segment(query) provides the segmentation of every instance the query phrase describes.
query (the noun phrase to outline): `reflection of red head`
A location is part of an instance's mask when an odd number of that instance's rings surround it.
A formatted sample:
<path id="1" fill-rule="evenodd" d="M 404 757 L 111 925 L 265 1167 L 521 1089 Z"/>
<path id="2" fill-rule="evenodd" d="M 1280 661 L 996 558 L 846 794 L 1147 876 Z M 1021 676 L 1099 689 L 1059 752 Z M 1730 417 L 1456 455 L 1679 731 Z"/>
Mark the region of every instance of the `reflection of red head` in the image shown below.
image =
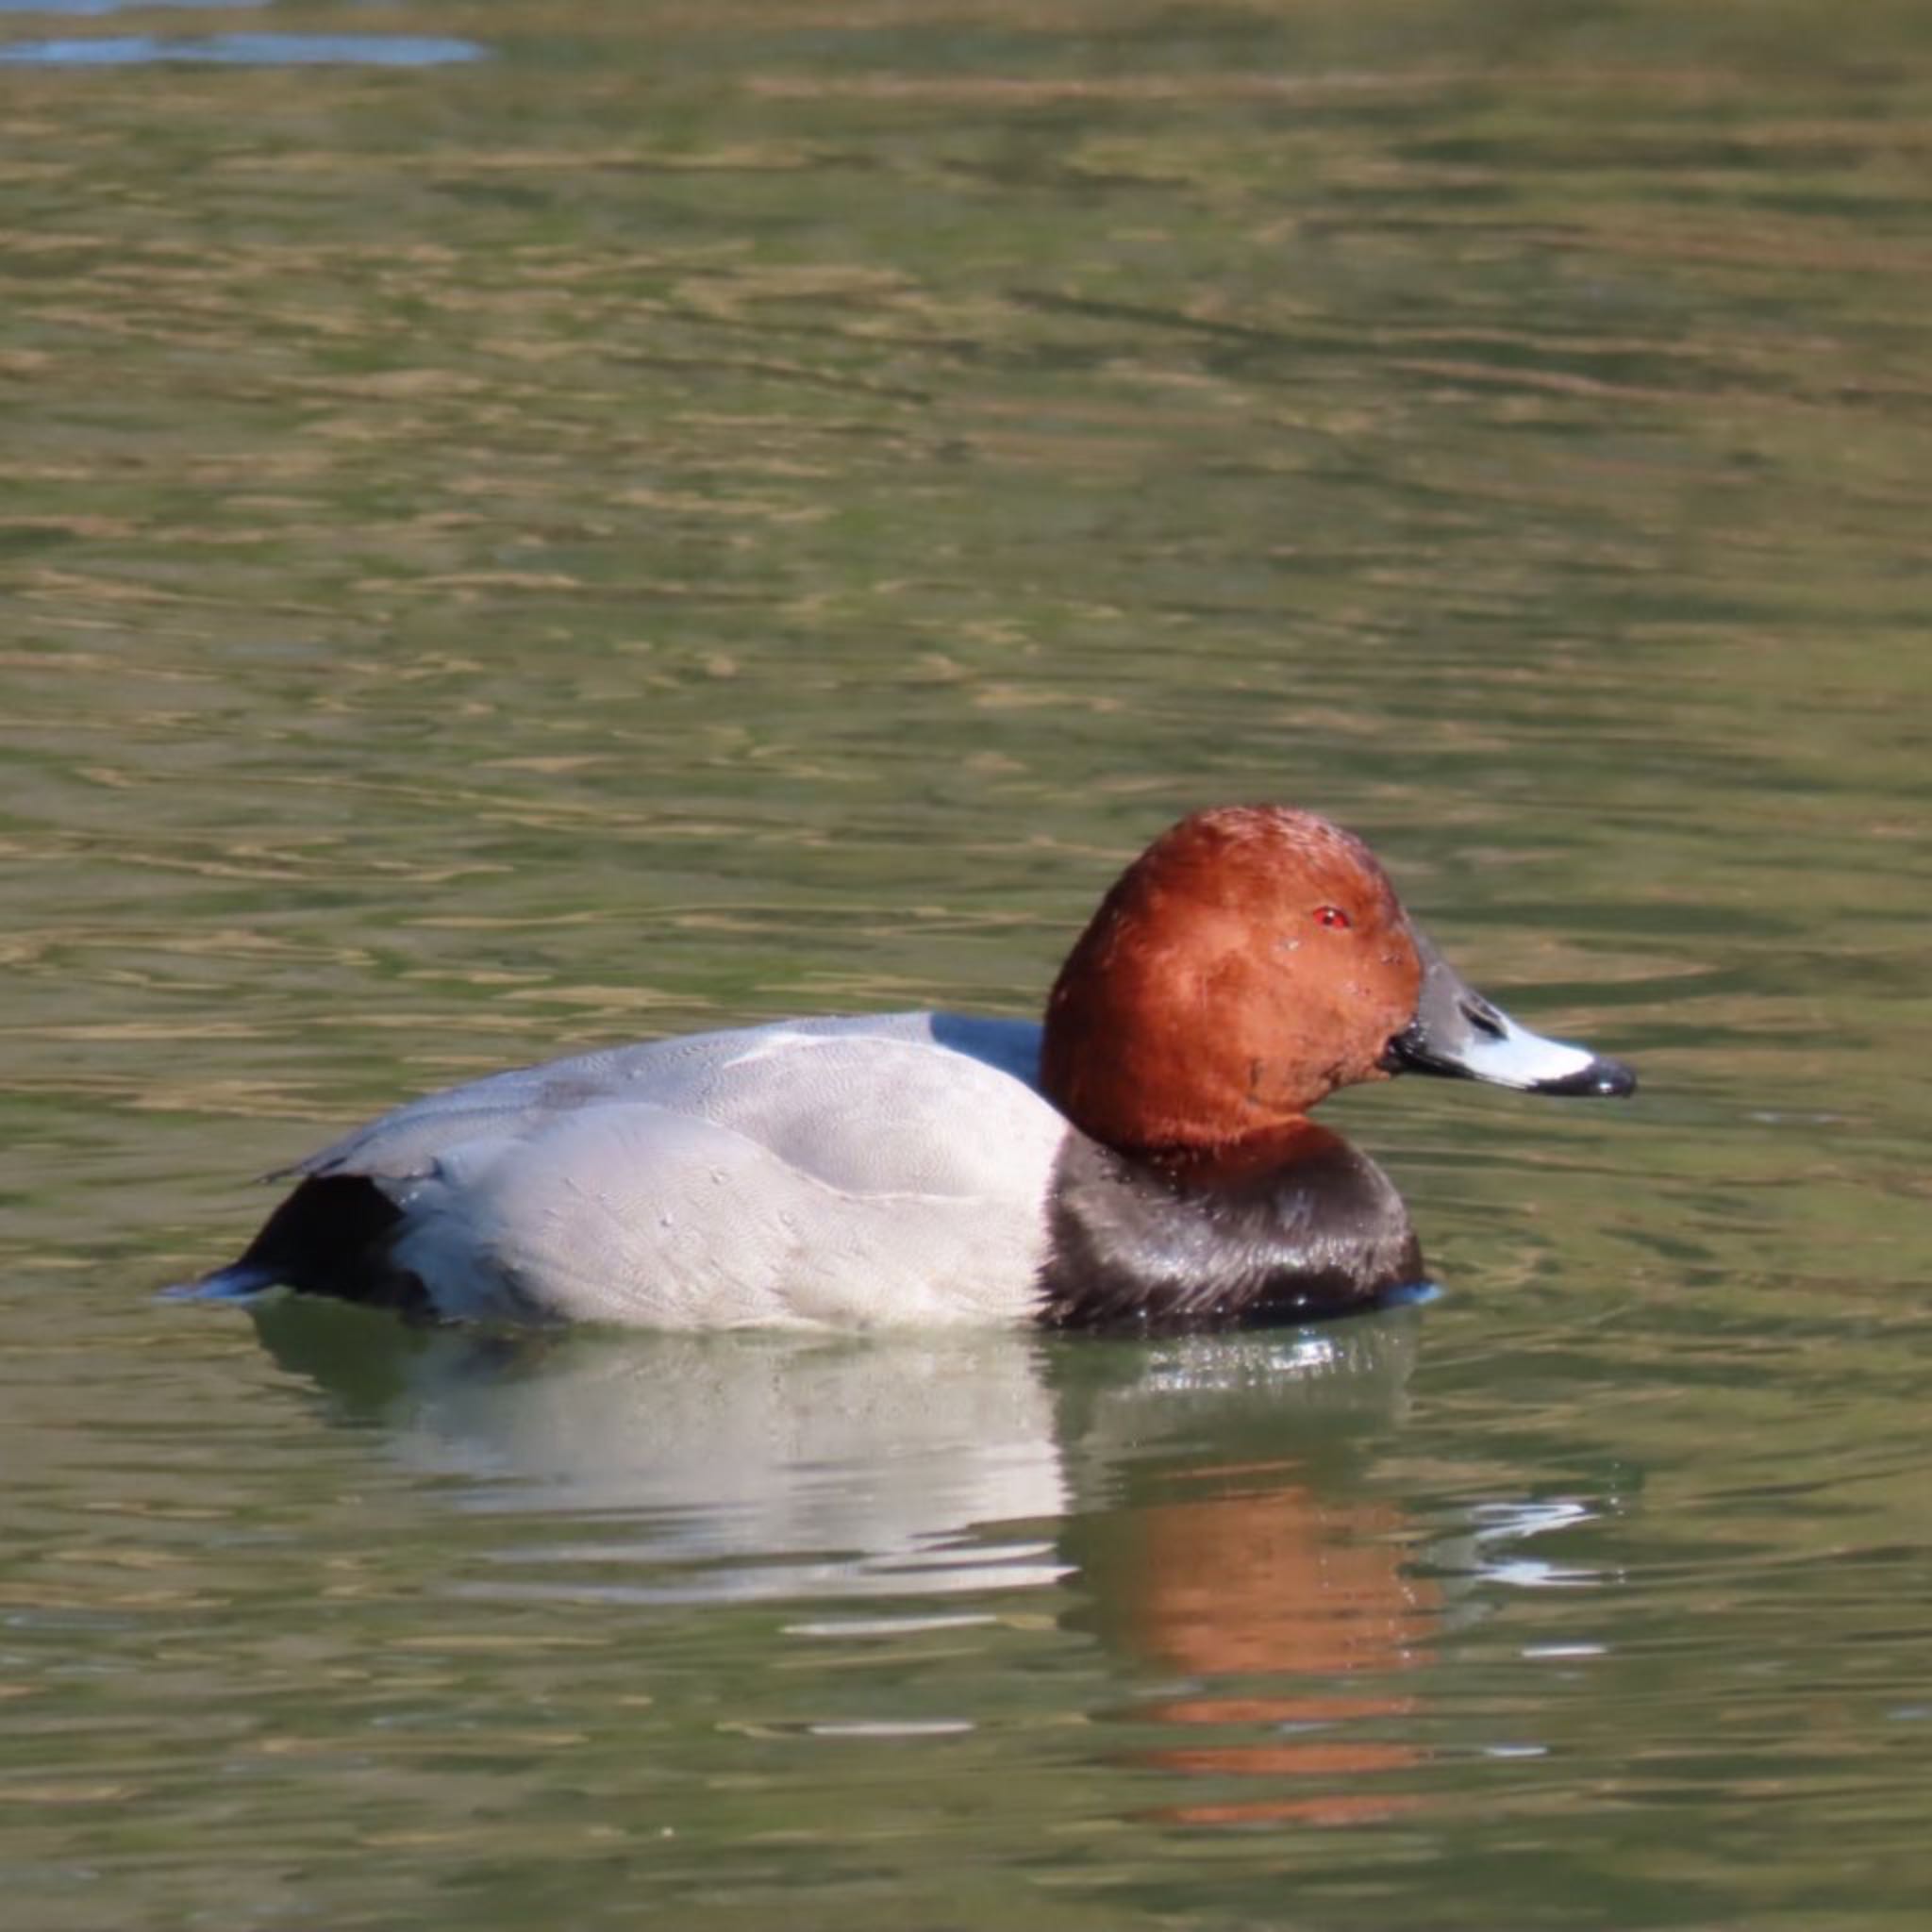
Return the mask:
<path id="1" fill-rule="evenodd" d="M 1412 1666 L 1424 1651 L 1440 1606 L 1437 1587 L 1404 1573 L 1399 1514 L 1385 1505 L 1323 1503 L 1297 1486 L 1151 1507 L 1135 1514 L 1141 1541 L 1133 1582 L 1136 1644 L 1150 1661 L 1197 1676 L 1318 1680 L 1321 1688 L 1288 1695 L 1198 1695 L 1158 1705 L 1151 1715 L 1177 1724 L 1243 1727 L 1319 1724 L 1315 1735 L 1160 1749 L 1151 1761 L 1187 1774 L 1274 1780 L 1274 1793 L 1256 1800 L 1179 1807 L 1167 1814 L 1188 1823 L 1234 1823 L 1275 1819 L 1338 1823 L 1378 1819 L 1420 1803 L 1413 1794 L 1377 1790 L 1367 1779 L 1420 1762 L 1421 1747 L 1400 1740 L 1354 1738 L 1350 1728 L 1360 1720 L 1399 1716 L 1415 1708 L 1415 1697 L 1391 1691 L 1385 1679 Z"/>

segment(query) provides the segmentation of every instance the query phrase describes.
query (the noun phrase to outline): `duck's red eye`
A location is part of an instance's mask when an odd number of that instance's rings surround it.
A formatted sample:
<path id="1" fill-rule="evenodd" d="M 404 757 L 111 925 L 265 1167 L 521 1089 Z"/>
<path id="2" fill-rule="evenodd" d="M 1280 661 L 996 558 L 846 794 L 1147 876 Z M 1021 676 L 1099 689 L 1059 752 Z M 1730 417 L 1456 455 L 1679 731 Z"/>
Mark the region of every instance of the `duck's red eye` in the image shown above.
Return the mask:
<path id="1" fill-rule="evenodd" d="M 1315 916 L 1320 924 L 1330 929 L 1348 929 L 1353 925 L 1349 916 L 1341 908 L 1332 905 L 1325 905 L 1317 909 Z"/>

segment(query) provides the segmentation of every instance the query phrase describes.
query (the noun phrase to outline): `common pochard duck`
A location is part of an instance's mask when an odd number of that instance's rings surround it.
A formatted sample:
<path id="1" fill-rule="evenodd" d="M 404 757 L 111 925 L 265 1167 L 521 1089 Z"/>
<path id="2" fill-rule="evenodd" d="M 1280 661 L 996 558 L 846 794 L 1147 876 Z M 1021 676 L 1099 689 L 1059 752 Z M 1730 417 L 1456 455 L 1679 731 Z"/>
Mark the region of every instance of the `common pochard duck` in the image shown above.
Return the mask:
<path id="1" fill-rule="evenodd" d="M 1636 1077 L 1621 1063 L 1525 1030 L 1472 990 L 1407 918 L 1383 869 L 1361 840 L 1313 813 L 1263 804 L 1200 810 L 1167 830 L 1114 883 L 1058 975 L 1041 1024 L 925 1012 L 779 1023 L 601 1050 L 496 1074 L 410 1102 L 283 1172 L 300 1177 L 238 1260 L 180 1291 L 199 1297 L 249 1298 L 277 1285 L 441 1320 L 614 1323 L 665 1328 L 1028 1323 L 1045 1327 L 1172 1330 L 1318 1319 L 1407 1297 L 1426 1284 L 1422 1254 L 1402 1199 L 1377 1165 L 1307 1116 L 1335 1089 L 1413 1071 L 1555 1094 L 1629 1094 Z"/>

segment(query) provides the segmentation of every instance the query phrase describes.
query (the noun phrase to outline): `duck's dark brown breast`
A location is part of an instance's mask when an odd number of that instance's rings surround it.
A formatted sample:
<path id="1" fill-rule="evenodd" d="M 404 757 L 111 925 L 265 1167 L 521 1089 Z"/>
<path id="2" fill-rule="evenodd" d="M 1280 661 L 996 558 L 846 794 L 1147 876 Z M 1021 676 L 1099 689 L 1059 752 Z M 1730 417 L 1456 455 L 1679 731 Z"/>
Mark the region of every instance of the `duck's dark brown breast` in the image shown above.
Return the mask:
<path id="1" fill-rule="evenodd" d="M 1288 1160 L 1229 1173 L 1182 1169 L 1124 1155 L 1071 1132 L 1056 1165 L 1049 1199 L 1050 1253 L 1041 1271 L 1042 1326 L 1168 1332 L 1299 1322 L 1361 1310 L 1425 1280 L 1420 1247 L 1399 1193 L 1378 1166 L 1338 1136 L 1310 1128 Z"/>

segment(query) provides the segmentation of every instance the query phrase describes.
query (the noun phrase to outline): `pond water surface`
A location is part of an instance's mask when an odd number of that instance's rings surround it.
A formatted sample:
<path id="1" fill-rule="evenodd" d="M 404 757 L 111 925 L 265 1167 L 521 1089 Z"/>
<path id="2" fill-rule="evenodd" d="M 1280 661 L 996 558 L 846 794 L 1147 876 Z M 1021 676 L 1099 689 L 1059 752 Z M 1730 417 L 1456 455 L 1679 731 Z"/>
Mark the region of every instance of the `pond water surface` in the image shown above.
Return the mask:
<path id="1" fill-rule="evenodd" d="M 0 7 L 0 1866 L 18 1927 L 932 1927 L 1920 1928 L 1932 1894 L 1932 1324 L 1924 1099 L 1932 391 L 1932 19 L 1920 5 L 1168 5 L 865 0 L 140 8 Z M 1419 915 L 1522 1018 L 1637 1062 L 1637 1101 L 1587 1107 L 1407 1081 L 1328 1109 L 1402 1184 L 1446 1294 L 1434 1306 L 1318 1331 L 1183 1341 L 425 1334 L 347 1310 L 184 1308 L 152 1289 L 230 1253 L 264 1205 L 246 1180 L 412 1091 L 568 1046 L 783 1014 L 922 1006 L 1026 1013 L 1115 866 L 1184 808 L 1253 796 L 1317 806 L 1374 839 Z"/>

